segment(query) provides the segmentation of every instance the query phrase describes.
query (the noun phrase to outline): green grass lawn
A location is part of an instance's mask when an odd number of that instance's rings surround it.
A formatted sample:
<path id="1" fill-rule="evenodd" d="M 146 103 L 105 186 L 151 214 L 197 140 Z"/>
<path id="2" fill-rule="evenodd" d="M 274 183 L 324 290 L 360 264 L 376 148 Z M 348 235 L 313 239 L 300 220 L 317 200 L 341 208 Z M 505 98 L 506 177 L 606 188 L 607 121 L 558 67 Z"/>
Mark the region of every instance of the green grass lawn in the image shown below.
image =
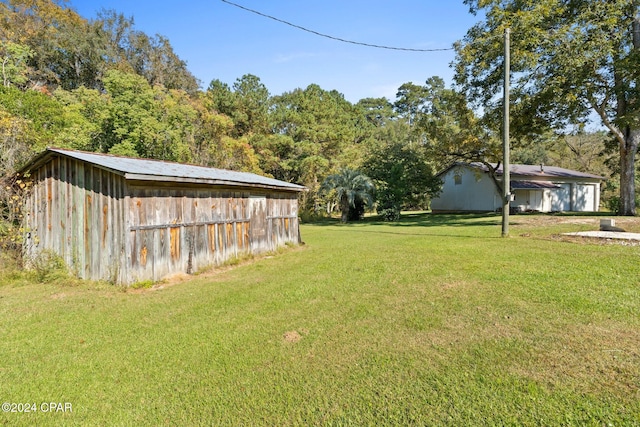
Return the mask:
<path id="1" fill-rule="evenodd" d="M 597 217 L 512 216 L 511 238 L 500 238 L 500 216 L 405 215 L 400 223 L 386 224 L 371 218 L 362 223 L 342 225 L 332 221 L 301 227 L 305 246 L 153 289 L 131 291 L 90 283 L 31 284 L 24 274 L 3 272 L 0 278 L 0 402 L 36 403 L 36 413 L 0 413 L 0 425 L 435 425 L 640 426 L 640 247 L 558 237 L 561 232 L 597 229 Z M 48 402 L 69 403 L 71 411 L 50 412 Z M 638 222 L 625 225 L 636 231 Z"/>

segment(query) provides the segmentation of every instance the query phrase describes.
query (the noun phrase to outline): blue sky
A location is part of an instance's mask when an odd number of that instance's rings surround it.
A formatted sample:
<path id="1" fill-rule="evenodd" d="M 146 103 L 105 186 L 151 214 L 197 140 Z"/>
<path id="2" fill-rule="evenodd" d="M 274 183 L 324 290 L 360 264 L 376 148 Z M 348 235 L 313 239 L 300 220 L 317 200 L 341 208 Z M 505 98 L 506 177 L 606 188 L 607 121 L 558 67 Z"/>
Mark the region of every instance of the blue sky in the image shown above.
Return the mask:
<path id="1" fill-rule="evenodd" d="M 455 57 L 453 51 L 435 52 L 411 52 L 380 49 L 344 43 L 315 35 L 249 12 L 218 0 L 187 0 L 183 1 L 145 0 L 69 0 L 69 5 L 85 18 L 94 18 L 101 9 L 112 9 L 134 19 L 136 28 L 150 35 L 159 34 L 168 38 L 177 54 L 187 62 L 189 70 L 201 81 L 205 89 L 214 78 L 231 85 L 244 74 L 255 74 L 274 96 L 314 83 L 326 90 L 337 90 L 353 103 L 363 98 L 384 96 L 393 101 L 398 87 L 407 81 L 422 85 L 430 76 L 438 75 L 451 84 L 453 72 L 449 66 Z M 466 32 L 479 18 L 470 14 L 461 0 L 229 0 L 238 4 L 315 31 L 344 39 L 371 44 L 418 49 L 433 49 L 450 48 L 453 42 L 462 38 Z"/>

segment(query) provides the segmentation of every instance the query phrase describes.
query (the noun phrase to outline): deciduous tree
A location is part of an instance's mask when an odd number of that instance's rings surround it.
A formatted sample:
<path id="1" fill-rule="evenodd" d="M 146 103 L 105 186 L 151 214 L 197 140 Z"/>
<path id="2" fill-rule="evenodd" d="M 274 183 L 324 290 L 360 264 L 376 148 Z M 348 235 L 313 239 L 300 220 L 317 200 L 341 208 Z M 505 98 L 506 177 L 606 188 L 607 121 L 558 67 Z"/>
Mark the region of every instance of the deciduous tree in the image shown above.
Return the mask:
<path id="1" fill-rule="evenodd" d="M 375 182 L 376 188 L 377 210 L 385 219 L 392 220 L 399 219 L 402 208 L 409 208 L 426 207 L 429 197 L 437 193 L 440 187 L 439 182 L 434 176 L 434 170 L 423 145 L 415 142 L 410 142 L 409 129 L 403 123 L 391 122 L 378 131 L 376 137 L 377 143 L 371 147 L 362 167 L 363 171 Z"/>
<path id="2" fill-rule="evenodd" d="M 464 87 L 467 95 L 490 114 L 499 111 L 500 103 L 497 98 L 502 89 L 503 61 L 502 34 L 506 28 L 511 28 L 512 110 L 512 131 L 515 136 L 548 128 L 565 129 L 568 125 L 587 121 L 594 112 L 617 140 L 620 169 L 620 214 L 635 215 L 635 158 L 640 140 L 640 103 L 638 99 L 640 83 L 640 2 L 636 0 L 464 0 L 473 13 L 483 12 L 485 18 L 469 30 L 463 41 L 457 45 L 456 81 Z"/>
<path id="3" fill-rule="evenodd" d="M 27 46 L 12 42 L 8 40 L 0 40 L 0 68 L 2 80 L 2 84 L 6 87 L 11 86 L 15 86 L 22 87 L 28 80 L 27 74 L 28 70 L 27 63 L 29 59 L 33 54 L 32 50 Z"/>

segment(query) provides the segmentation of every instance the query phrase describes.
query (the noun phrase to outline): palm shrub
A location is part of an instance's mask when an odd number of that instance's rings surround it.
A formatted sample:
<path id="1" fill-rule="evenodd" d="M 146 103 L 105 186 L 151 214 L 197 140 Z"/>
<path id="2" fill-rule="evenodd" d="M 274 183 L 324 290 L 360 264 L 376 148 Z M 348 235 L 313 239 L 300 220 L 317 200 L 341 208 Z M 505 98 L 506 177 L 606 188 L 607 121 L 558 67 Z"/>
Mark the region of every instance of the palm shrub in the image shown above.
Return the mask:
<path id="1" fill-rule="evenodd" d="M 333 192 L 334 193 L 341 211 L 341 220 L 344 224 L 349 220 L 357 220 L 362 218 L 366 207 L 372 207 L 374 202 L 375 186 L 370 178 L 356 170 L 344 168 L 337 173 L 329 176 L 324 180 L 321 188 L 321 192 L 326 193 Z"/>

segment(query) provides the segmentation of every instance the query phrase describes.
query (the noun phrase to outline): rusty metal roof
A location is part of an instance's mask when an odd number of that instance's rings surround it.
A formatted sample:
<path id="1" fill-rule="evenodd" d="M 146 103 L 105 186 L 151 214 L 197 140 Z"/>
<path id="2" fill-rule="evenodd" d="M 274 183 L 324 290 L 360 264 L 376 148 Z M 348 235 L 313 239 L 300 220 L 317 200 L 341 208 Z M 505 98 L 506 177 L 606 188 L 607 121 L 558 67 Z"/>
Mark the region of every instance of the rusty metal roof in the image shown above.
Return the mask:
<path id="1" fill-rule="evenodd" d="M 306 187 L 251 173 L 234 171 L 158 160 L 124 157 L 104 154 L 53 148 L 49 148 L 29 164 L 22 169 L 27 170 L 36 164 L 46 160 L 48 156 L 58 154 L 96 165 L 121 175 L 130 180 L 175 182 L 260 187 L 290 191 L 304 191 Z"/>

